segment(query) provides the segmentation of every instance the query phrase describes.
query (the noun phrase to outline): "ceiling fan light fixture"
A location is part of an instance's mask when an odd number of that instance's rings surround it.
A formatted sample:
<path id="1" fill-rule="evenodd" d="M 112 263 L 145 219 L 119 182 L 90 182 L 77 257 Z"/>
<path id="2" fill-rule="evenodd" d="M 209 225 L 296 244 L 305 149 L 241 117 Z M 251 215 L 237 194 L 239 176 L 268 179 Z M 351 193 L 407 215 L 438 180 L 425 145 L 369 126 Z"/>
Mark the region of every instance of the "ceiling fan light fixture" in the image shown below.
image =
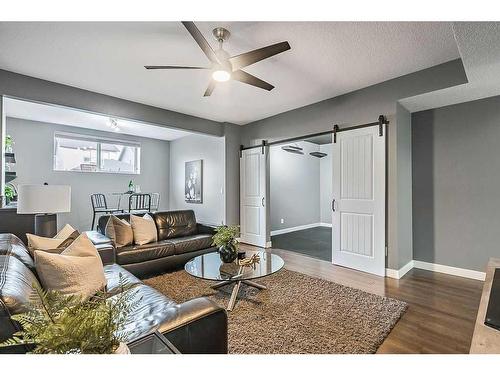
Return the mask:
<path id="1" fill-rule="evenodd" d="M 224 82 L 228 81 L 231 77 L 231 75 L 229 71 L 218 69 L 220 70 L 216 70 L 212 73 L 212 77 L 215 81 L 220 82 Z"/>

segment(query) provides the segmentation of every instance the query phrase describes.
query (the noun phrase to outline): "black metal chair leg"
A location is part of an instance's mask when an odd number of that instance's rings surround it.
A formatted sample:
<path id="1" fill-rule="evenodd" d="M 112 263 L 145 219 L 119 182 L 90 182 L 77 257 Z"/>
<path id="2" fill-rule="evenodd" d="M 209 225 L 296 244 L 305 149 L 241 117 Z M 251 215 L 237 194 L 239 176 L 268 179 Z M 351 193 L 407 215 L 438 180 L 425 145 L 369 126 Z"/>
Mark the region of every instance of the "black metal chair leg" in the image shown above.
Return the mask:
<path id="1" fill-rule="evenodd" d="M 91 230 L 94 230 L 94 227 L 96 214 L 94 211 L 93 218 L 91 228 Z"/>

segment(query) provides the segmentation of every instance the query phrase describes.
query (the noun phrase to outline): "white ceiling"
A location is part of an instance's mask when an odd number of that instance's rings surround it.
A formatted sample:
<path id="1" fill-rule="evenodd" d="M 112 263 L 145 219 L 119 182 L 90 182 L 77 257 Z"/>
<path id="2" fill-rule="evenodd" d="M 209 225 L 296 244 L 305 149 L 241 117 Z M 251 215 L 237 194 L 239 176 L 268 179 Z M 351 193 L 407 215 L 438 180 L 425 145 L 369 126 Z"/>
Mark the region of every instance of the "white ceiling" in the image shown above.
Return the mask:
<path id="1" fill-rule="evenodd" d="M 110 118 L 107 116 L 76 110 L 64 107 L 43 104 L 7 98 L 6 97 L 5 102 L 6 117 L 10 117 L 57 124 L 96 130 L 111 132 L 118 134 L 124 134 L 170 141 L 181 138 L 188 135 L 192 135 L 192 133 L 144 123 L 122 119 L 117 119 L 118 132 L 114 132 L 110 127 Z"/>
<path id="2" fill-rule="evenodd" d="M 230 29 L 231 37 L 224 47 L 232 55 L 286 40 L 291 44 L 291 50 L 246 68 L 248 72 L 276 86 L 274 90 L 269 92 L 236 82 L 220 83 L 210 98 L 202 96 L 209 80 L 210 71 L 146 71 L 142 66 L 162 64 L 207 65 L 208 61 L 184 27 L 178 22 L 146 22 L 138 23 L 106 22 L 102 23 L 0 22 L 0 68 L 147 104 L 214 120 L 244 124 L 358 89 L 460 57 L 450 23 L 445 22 L 201 22 L 197 24 L 207 40 L 216 47 L 210 31 L 218 25 Z"/>
<path id="3" fill-rule="evenodd" d="M 454 33 L 465 71 L 468 79 L 468 83 L 404 99 L 400 101 L 406 108 L 412 112 L 470 101 L 493 96 L 500 95 L 500 22 L 455 22 L 453 26 Z"/>

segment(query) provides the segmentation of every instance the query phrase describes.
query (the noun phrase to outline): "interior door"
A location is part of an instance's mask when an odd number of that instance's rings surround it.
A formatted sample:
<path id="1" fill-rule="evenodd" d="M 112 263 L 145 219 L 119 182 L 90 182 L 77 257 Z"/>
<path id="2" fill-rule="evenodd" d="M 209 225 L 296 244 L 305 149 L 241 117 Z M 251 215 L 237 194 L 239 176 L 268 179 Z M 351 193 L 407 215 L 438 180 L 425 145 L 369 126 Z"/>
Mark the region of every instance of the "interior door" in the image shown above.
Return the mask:
<path id="1" fill-rule="evenodd" d="M 385 126 L 383 130 L 384 135 L 380 137 L 378 125 L 337 133 L 337 141 L 333 145 L 333 174 L 332 229 L 333 263 L 378 275 L 385 276 Z"/>
<path id="2" fill-rule="evenodd" d="M 241 242 L 261 247 L 266 247 L 266 207 L 267 203 L 266 190 L 266 162 L 267 148 L 260 147 L 242 151 L 240 162 L 240 236 Z"/>

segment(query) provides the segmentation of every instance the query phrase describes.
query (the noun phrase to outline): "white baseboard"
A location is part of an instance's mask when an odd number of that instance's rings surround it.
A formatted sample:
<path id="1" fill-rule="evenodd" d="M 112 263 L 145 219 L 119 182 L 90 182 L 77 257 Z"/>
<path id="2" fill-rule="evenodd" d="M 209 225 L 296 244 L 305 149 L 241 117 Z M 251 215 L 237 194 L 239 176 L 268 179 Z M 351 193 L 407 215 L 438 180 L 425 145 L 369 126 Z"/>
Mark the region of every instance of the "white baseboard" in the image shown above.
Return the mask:
<path id="1" fill-rule="evenodd" d="M 398 279 L 402 278 L 405 274 L 413 268 L 421 269 L 436 272 L 472 279 L 483 281 L 485 280 L 485 273 L 483 272 L 467 269 L 438 264 L 420 261 L 416 260 L 412 260 L 404 266 L 398 270 L 386 268 L 386 277 Z"/>
<path id="2" fill-rule="evenodd" d="M 313 224 L 309 224 L 298 226 L 287 228 L 276 230 L 271 231 L 271 236 L 276 235 L 288 233 L 306 229 L 308 229 L 316 227 L 321 226 L 321 223 L 311 223 Z"/>
<path id="3" fill-rule="evenodd" d="M 460 268 L 444 265 L 414 260 L 414 268 L 422 269 L 437 272 L 453 275 L 472 279 L 484 281 L 486 273 L 474 270 Z"/>
<path id="4" fill-rule="evenodd" d="M 332 228 L 332 224 L 330 223 L 325 223 L 321 222 L 320 224 L 319 222 L 319 226 Z"/>
<path id="5" fill-rule="evenodd" d="M 412 260 L 398 270 L 386 268 L 386 276 L 392 278 L 399 279 L 401 278 L 414 267 L 414 261 Z"/>

